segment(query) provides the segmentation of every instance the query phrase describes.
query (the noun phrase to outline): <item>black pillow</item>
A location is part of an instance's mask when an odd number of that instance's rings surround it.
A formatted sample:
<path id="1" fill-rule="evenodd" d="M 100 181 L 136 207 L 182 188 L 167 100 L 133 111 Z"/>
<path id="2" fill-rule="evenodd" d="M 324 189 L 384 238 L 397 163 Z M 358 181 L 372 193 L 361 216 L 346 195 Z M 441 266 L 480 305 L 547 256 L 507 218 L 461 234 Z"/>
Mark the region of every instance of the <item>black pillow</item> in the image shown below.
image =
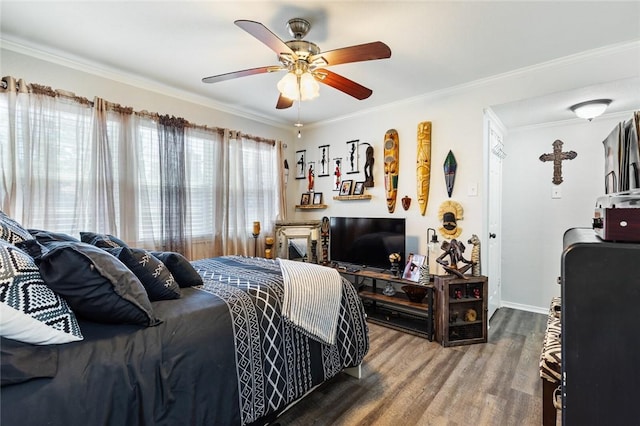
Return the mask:
<path id="1" fill-rule="evenodd" d="M 81 241 L 101 248 L 106 248 L 129 247 L 126 243 L 120 239 L 112 235 L 108 234 L 100 234 L 89 232 L 80 232 Z"/>
<path id="2" fill-rule="evenodd" d="M 153 314 L 151 303 L 141 282 L 121 261 L 106 251 L 82 242 L 52 242 L 45 245 L 50 250 L 42 255 L 39 266 L 41 275 L 48 286 L 63 297 L 77 315 L 96 322 L 137 324 L 147 326 L 157 325 L 161 322 Z"/>
<path id="3" fill-rule="evenodd" d="M 203 281 L 201 277 L 186 258 L 179 253 L 175 252 L 167 252 L 151 251 L 152 254 L 163 262 L 169 270 L 181 288 L 202 285 Z"/>
<path id="4" fill-rule="evenodd" d="M 115 248 L 103 249 L 115 256 L 127 266 L 139 279 L 146 290 L 151 301 L 157 300 L 176 299 L 181 297 L 180 288 L 168 268 L 157 258 L 147 251 L 142 249 L 123 247 Z"/>
<path id="5" fill-rule="evenodd" d="M 63 233 L 58 233 L 49 231 L 34 229 L 28 229 L 29 233 L 34 237 L 41 243 L 45 242 L 58 241 L 68 241 L 79 242 L 80 240 L 70 235 Z"/>

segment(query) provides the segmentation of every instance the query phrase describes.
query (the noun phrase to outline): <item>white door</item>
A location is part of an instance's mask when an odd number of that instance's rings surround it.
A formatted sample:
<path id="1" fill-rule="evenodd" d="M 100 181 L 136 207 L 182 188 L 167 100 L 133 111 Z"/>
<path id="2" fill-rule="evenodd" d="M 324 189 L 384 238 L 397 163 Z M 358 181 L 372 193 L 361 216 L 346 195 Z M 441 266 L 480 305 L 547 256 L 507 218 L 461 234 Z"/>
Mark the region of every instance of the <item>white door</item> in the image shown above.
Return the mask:
<path id="1" fill-rule="evenodd" d="M 488 290 L 489 297 L 488 304 L 488 318 L 490 318 L 501 305 L 501 264 L 502 260 L 501 249 L 502 181 L 502 161 L 506 155 L 503 142 L 504 130 L 499 120 L 490 110 L 486 110 L 484 116 L 485 163 L 487 172 L 485 180 L 486 195 L 485 200 L 487 222 L 486 233 L 484 237 L 486 252 L 481 254 L 486 260 L 482 260 L 483 275 L 488 276 L 489 285 Z"/>

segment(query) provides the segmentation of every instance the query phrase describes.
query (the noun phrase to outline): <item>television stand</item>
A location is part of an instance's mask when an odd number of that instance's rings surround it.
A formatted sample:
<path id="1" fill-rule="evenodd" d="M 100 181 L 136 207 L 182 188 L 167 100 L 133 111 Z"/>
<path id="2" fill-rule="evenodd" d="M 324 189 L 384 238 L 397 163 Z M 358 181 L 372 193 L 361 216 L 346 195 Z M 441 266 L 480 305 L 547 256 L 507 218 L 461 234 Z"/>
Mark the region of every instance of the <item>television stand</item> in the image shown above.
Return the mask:
<path id="1" fill-rule="evenodd" d="M 432 342 L 434 334 L 433 306 L 434 302 L 434 286 L 432 280 L 428 286 L 419 285 L 415 282 L 395 277 L 389 273 L 378 272 L 368 269 L 353 270 L 337 268 L 340 274 L 350 280 L 357 290 L 367 313 L 367 321 L 426 338 Z M 425 299 L 419 303 L 411 301 L 400 288 L 403 284 L 417 287 L 426 288 L 427 292 Z M 386 296 L 381 292 L 387 283 L 398 284 L 395 296 Z"/>

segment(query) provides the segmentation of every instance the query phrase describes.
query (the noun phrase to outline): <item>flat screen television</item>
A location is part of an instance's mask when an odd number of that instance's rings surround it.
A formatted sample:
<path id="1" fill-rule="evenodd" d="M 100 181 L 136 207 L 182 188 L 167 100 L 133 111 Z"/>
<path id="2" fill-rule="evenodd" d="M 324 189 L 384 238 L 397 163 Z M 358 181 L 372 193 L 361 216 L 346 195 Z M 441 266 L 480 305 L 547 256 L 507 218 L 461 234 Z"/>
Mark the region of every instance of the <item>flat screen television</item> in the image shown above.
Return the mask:
<path id="1" fill-rule="evenodd" d="M 405 236 L 406 226 L 404 218 L 371 218 L 349 217 L 330 217 L 330 258 L 332 262 L 352 264 L 359 266 L 386 269 L 390 269 L 389 254 L 395 252 L 400 253 L 403 262 L 405 258 Z"/>

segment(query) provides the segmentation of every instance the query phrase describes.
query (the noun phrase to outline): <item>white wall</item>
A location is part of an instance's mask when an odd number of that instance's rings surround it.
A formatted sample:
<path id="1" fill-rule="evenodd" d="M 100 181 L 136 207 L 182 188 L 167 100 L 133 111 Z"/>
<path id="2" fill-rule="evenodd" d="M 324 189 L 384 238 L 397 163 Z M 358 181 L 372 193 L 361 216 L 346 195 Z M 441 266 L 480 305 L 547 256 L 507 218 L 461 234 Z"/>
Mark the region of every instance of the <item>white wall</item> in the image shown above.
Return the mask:
<path id="1" fill-rule="evenodd" d="M 177 95 L 170 90 L 155 90 L 143 80 L 131 82 L 68 66 L 3 49 L 0 73 L 74 92 L 91 99 L 96 96 L 141 110 L 181 116 L 195 123 L 236 129 L 259 136 L 282 140 L 287 144 L 286 156 L 291 167 L 287 191 L 289 220 L 319 219 L 325 216 L 407 217 L 407 252 L 426 253 L 426 227 L 439 228 L 437 213 L 441 203 L 448 199 L 442 169 L 444 158 L 451 148 L 458 162 L 458 172 L 452 199 L 462 203 L 465 218 L 458 223 L 464 231 L 459 239 L 466 241 L 474 232 L 484 239 L 486 231 L 483 154 L 483 110 L 488 107 L 593 84 L 578 71 L 586 67 L 602 71 L 602 81 L 629 78 L 628 49 L 575 57 L 492 78 L 441 92 L 424 95 L 375 110 L 364 110 L 358 115 L 315 126 L 304 126 L 302 139 L 295 138 L 296 129 L 278 127 L 216 110 L 203 101 Z M 505 189 L 503 219 L 503 297 L 505 303 L 544 312 L 552 295 L 557 294 L 554 281 L 558 274 L 562 232 L 570 226 L 589 226 L 595 198 L 602 193 L 602 183 L 588 179 L 600 164 L 601 148 L 589 149 L 577 146 L 584 141 L 597 146 L 617 120 L 598 119 L 592 123 L 573 124 L 577 129 L 568 130 L 563 127 L 514 131 L 507 136 L 509 157 L 505 161 Z M 306 180 L 295 180 L 295 150 L 306 149 L 309 161 L 317 160 L 317 147 L 331 144 L 331 157 L 347 157 L 346 142 L 355 139 L 372 144 L 375 150 L 374 187 L 367 191 L 374 197 L 369 201 L 333 201 L 332 177 L 316 178 L 316 190 L 324 193 L 327 209 L 298 211 L 293 207 L 299 203 L 301 193 L 306 191 Z M 394 127 L 400 134 L 400 173 L 398 198 L 408 195 L 414 200 L 408 212 L 403 210 L 399 201 L 393 215 L 387 213 L 383 179 L 382 143 L 385 132 Z M 430 196 L 426 216 L 420 216 L 417 205 L 415 168 L 417 124 L 422 121 L 432 121 L 432 172 Z M 563 165 L 566 182 L 562 184 L 563 199 L 550 201 L 551 164 L 538 161 L 539 154 L 551 151 L 551 144 L 557 137 L 566 142 L 565 148 L 577 150 L 578 158 Z M 478 196 L 468 196 L 468 190 L 471 184 L 478 186 Z M 364 181 L 364 174 L 343 176 Z M 522 168 L 525 161 L 531 165 L 531 170 Z M 313 108 L 313 100 L 303 107 Z M 543 231 L 549 238 L 540 238 Z M 518 221 L 521 216 L 529 220 Z"/>
<path id="2" fill-rule="evenodd" d="M 546 312 L 552 297 L 560 295 L 561 289 L 556 280 L 560 275 L 563 234 L 567 229 L 575 227 L 591 227 L 596 199 L 604 194 L 604 150 L 602 142 L 618 122 L 629 119 L 631 114 L 598 117 L 591 122 L 576 119 L 569 122 L 510 130 L 505 140 L 505 149 L 508 155 L 503 162 L 503 224 L 502 305 L 537 311 Z M 563 151 L 576 151 L 576 159 L 562 161 L 562 175 L 564 180 L 558 187 L 551 182 L 553 175 L 553 163 L 539 161 L 540 154 L 553 152 L 551 144 L 558 138 L 564 143 Z M 560 188 L 562 198 L 552 199 L 552 187 Z"/>

